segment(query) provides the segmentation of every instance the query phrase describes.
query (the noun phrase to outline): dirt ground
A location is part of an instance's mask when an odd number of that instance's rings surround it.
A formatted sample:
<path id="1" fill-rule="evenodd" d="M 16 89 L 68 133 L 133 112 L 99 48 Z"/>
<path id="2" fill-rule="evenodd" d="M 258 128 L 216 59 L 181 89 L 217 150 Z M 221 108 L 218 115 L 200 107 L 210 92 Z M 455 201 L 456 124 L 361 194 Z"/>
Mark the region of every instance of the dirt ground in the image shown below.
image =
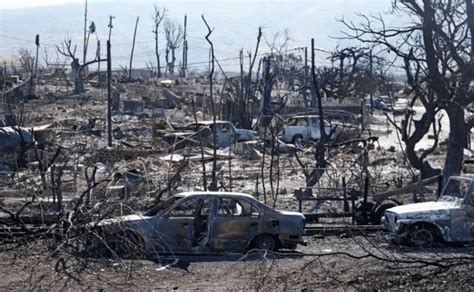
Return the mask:
<path id="1" fill-rule="evenodd" d="M 242 254 L 208 255 L 204 256 L 174 255 L 128 260 L 106 259 L 96 259 L 65 253 L 55 254 L 45 248 L 44 242 L 36 242 L 11 251 L 3 250 L 0 254 L 0 273 L 3 277 L 0 281 L 0 290 L 75 290 L 79 289 L 106 290 L 126 289 L 137 290 L 153 289 L 194 290 L 221 290 L 225 289 L 250 290 L 308 290 L 325 289 L 374 291 L 392 289 L 453 290 L 468 291 L 474 289 L 474 281 L 472 277 L 474 246 L 454 247 L 439 246 L 426 250 L 414 248 L 402 248 L 389 245 L 381 233 L 356 236 L 316 236 L 306 237 L 309 246 L 299 246 L 295 252 L 274 253 L 258 251 Z"/>

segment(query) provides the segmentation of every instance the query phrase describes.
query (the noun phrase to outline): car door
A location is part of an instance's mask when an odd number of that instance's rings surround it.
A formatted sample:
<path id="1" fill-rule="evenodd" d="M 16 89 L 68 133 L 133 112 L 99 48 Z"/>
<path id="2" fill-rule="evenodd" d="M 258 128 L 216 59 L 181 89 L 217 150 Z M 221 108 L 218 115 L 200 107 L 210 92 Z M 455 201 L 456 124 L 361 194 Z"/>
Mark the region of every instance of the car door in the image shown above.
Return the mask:
<path id="1" fill-rule="evenodd" d="M 218 137 L 218 146 L 221 147 L 226 147 L 232 144 L 233 144 L 236 139 L 236 133 L 234 129 L 232 124 L 228 123 L 219 124 L 220 128 L 218 128 L 220 131 Z"/>
<path id="2" fill-rule="evenodd" d="M 468 180 L 460 180 L 456 186 L 454 194 L 459 192 L 459 197 L 464 197 L 461 204 L 459 208 L 453 209 L 451 211 L 451 228 L 450 233 L 451 241 L 470 241 L 474 240 L 474 183 Z"/>
<path id="3" fill-rule="evenodd" d="M 254 237 L 261 228 L 262 221 L 261 218 L 261 211 L 256 207 L 245 200 L 228 197 L 220 197 L 217 202 L 217 210 L 212 222 L 212 227 L 211 240 L 210 244 L 212 249 L 217 250 L 225 250 L 240 251 L 245 250 L 249 241 Z"/>
<path id="4" fill-rule="evenodd" d="M 312 141 L 313 140 L 319 140 L 321 136 L 320 133 L 320 127 L 319 118 L 317 117 L 310 117 L 309 120 L 309 129 Z"/>
<path id="5" fill-rule="evenodd" d="M 461 208 L 463 212 L 464 217 L 463 224 L 462 223 L 463 228 L 462 232 L 464 233 L 466 238 L 464 240 L 470 241 L 474 241 L 474 181 L 470 181 L 469 187 L 466 187 L 467 191 L 466 190 L 464 201 Z"/>
<path id="6" fill-rule="evenodd" d="M 162 251 L 168 252 L 172 251 L 176 252 L 183 251 L 190 251 L 195 241 L 195 233 L 196 219 L 203 213 L 206 206 L 212 203 L 208 198 L 198 197 L 200 198 L 188 198 L 183 200 L 169 210 L 161 217 L 157 220 L 155 230 L 156 230 L 155 241 L 158 249 Z"/>

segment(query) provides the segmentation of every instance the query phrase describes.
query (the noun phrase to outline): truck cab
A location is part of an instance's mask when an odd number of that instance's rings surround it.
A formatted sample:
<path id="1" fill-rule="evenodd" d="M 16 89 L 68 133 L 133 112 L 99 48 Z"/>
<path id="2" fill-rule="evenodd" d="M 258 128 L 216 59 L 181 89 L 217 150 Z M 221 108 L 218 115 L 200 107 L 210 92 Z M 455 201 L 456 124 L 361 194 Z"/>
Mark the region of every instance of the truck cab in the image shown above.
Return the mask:
<path id="1" fill-rule="evenodd" d="M 321 138 L 320 127 L 320 121 L 319 116 L 315 115 L 303 115 L 299 116 L 295 116 L 291 117 L 283 128 L 281 135 L 281 139 L 286 142 L 291 142 L 293 143 L 299 140 L 305 141 L 314 140 L 318 140 Z M 329 134 L 331 129 L 330 123 L 326 120 L 324 120 L 324 126 L 326 134 Z"/>
<path id="2" fill-rule="evenodd" d="M 388 231 L 388 239 L 400 243 L 406 243 L 418 246 L 429 246 L 438 241 L 453 242 L 463 242 L 474 241 L 474 177 L 468 177 L 454 176 L 449 178 L 438 201 L 411 204 L 394 207 L 386 210 L 382 223 Z"/>

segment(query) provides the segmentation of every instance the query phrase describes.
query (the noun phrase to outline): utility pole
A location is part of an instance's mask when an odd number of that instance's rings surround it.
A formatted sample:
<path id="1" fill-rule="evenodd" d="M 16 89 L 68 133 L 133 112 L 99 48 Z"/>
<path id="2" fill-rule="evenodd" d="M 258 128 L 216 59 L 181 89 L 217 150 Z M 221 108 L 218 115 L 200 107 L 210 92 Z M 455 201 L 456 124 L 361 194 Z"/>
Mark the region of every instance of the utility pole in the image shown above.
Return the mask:
<path id="1" fill-rule="evenodd" d="M 185 15 L 184 18 L 184 27 L 183 44 L 183 48 L 182 65 L 181 77 L 186 77 L 187 67 L 187 61 L 188 49 L 187 38 L 186 40 L 187 34 L 187 15 Z"/>
<path id="2" fill-rule="evenodd" d="M 111 44 L 109 39 L 107 42 L 107 119 L 108 141 L 108 146 L 112 148 L 112 124 L 111 126 L 112 120 L 111 105 L 112 101 L 111 94 Z"/>
<path id="3" fill-rule="evenodd" d="M 115 17 L 111 15 L 109 17 L 109 26 L 108 24 L 109 30 L 109 34 L 108 39 L 110 42 L 111 38 L 111 34 L 113 26 L 112 22 Z"/>
<path id="4" fill-rule="evenodd" d="M 304 56 L 305 60 L 304 63 L 305 61 L 304 70 L 305 77 L 307 80 L 308 76 L 308 56 L 307 47 L 304 47 Z"/>
<path id="5" fill-rule="evenodd" d="M 369 67 L 370 81 L 370 85 L 369 90 L 370 88 L 370 106 L 372 110 L 374 105 L 373 100 L 374 89 L 373 72 L 373 62 L 372 57 L 373 59 L 372 52 L 372 48 L 369 53 Z"/>
<path id="6" fill-rule="evenodd" d="M 40 36 L 38 33 L 35 38 L 36 51 L 35 64 L 34 72 L 31 73 L 30 80 L 30 97 L 32 97 L 34 93 L 34 89 L 35 83 L 37 76 L 38 57 L 39 48 L 40 44 Z"/>
<path id="7" fill-rule="evenodd" d="M 97 45 L 96 58 L 99 60 L 100 60 L 101 54 L 101 49 L 100 40 L 97 40 Z M 97 70 L 98 82 L 100 88 L 100 66 L 101 62 L 99 61 L 98 64 L 98 68 Z"/>
<path id="8" fill-rule="evenodd" d="M 107 42 L 107 119 L 108 141 L 108 146 L 112 148 L 112 120 L 111 105 L 112 101 L 111 92 L 112 91 L 111 84 L 111 39 L 111 33 L 113 26 L 112 24 L 113 16 L 110 16 L 110 19 L 108 27 L 109 27 L 109 38 Z"/>
<path id="9" fill-rule="evenodd" d="M 129 71 L 129 75 L 128 79 L 131 80 L 132 78 L 132 64 L 134 51 L 135 45 L 136 36 L 138 23 L 139 21 L 139 17 L 137 17 L 134 33 L 133 40 L 132 48 L 131 52 L 130 61 Z"/>
<path id="10" fill-rule="evenodd" d="M 87 63 L 86 62 L 86 60 L 87 48 L 86 50 L 87 44 L 87 10 L 88 2 L 89 1 L 85 0 L 85 5 L 84 22 L 84 31 L 83 48 L 83 64 Z"/>

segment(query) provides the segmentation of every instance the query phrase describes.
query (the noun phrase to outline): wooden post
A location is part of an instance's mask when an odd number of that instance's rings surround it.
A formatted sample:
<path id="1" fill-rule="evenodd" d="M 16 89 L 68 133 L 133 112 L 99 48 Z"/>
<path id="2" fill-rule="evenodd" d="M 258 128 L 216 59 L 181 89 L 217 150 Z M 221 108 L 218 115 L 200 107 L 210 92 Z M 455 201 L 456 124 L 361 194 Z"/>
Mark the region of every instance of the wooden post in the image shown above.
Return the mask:
<path id="1" fill-rule="evenodd" d="M 88 3 L 87 0 L 85 0 L 85 4 L 84 21 L 84 31 L 83 48 L 83 64 L 87 63 L 86 62 L 87 46 L 86 41 L 87 43 L 87 7 Z"/>
<path id="2" fill-rule="evenodd" d="M 304 60 L 305 64 L 304 70 L 305 74 L 305 77 L 307 80 L 308 76 L 308 58 L 307 47 L 304 48 L 305 62 Z"/>
<path id="3" fill-rule="evenodd" d="M 344 212 L 348 212 L 349 210 L 349 204 L 347 198 L 347 192 L 346 179 L 344 176 L 342 179 L 342 187 L 344 203 Z"/>
<path id="4" fill-rule="evenodd" d="M 367 175 L 365 178 L 364 190 L 363 197 L 363 208 L 362 206 L 363 213 L 362 215 L 364 219 L 364 221 L 368 222 L 368 215 L 366 211 L 366 209 L 368 198 L 369 179 L 369 178 Z"/>
<path id="5" fill-rule="evenodd" d="M 111 47 L 110 40 L 108 40 L 107 43 L 107 119 L 108 141 L 108 146 L 112 148 L 112 124 L 111 126 L 112 121 L 111 116 L 112 116 L 111 111 L 111 105 L 112 101 L 111 94 Z"/>
<path id="6" fill-rule="evenodd" d="M 100 40 L 97 40 L 97 53 L 96 51 L 97 59 L 99 59 L 100 60 L 101 54 Z M 99 61 L 98 64 L 97 72 L 98 80 L 98 84 L 100 88 L 100 66 L 101 62 Z"/>
<path id="7" fill-rule="evenodd" d="M 184 25 L 183 44 L 183 53 L 182 60 L 181 77 L 185 78 L 186 77 L 187 69 L 187 57 L 188 53 L 187 34 L 187 15 L 185 15 L 184 18 Z"/>
<path id="8" fill-rule="evenodd" d="M 138 23 L 139 21 L 139 17 L 137 17 L 134 33 L 133 40 L 132 48 L 130 58 L 129 75 L 128 77 L 129 81 L 132 79 L 132 67 L 133 57 L 135 45 L 136 36 Z"/>

